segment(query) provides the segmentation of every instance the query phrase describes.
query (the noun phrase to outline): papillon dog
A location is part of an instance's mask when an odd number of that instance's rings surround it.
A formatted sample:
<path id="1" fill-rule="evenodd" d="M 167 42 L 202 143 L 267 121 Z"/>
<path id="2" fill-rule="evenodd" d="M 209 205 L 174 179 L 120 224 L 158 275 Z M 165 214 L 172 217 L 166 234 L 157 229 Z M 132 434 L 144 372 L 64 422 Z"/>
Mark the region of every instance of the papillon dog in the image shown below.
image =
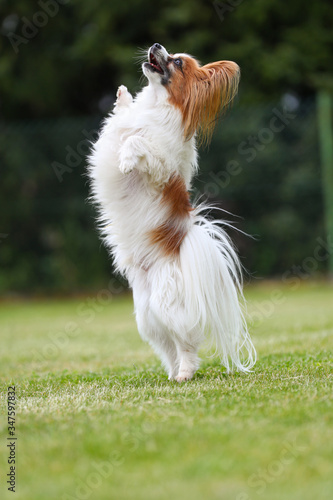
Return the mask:
<path id="1" fill-rule="evenodd" d="M 89 158 L 89 176 L 91 181 L 92 197 L 99 210 L 101 231 L 113 257 L 116 269 L 126 277 L 132 289 L 138 330 L 143 339 L 149 342 L 160 357 L 170 379 L 182 382 L 191 379 L 199 366 L 198 349 L 209 338 L 227 371 L 234 369 L 245 372 L 252 368 L 257 357 L 244 320 L 241 267 L 237 254 L 222 224 L 207 217 L 205 207 L 193 205 L 190 200 L 191 181 L 198 168 L 197 139 L 209 141 L 218 115 L 232 100 L 236 94 L 239 80 L 239 66 L 232 61 L 220 61 L 201 66 L 196 59 L 184 53 L 170 54 L 157 42 L 148 51 L 148 61 L 143 63 L 142 70 L 149 83 L 134 99 L 124 86 L 119 87 L 114 110 L 106 120 Z"/>

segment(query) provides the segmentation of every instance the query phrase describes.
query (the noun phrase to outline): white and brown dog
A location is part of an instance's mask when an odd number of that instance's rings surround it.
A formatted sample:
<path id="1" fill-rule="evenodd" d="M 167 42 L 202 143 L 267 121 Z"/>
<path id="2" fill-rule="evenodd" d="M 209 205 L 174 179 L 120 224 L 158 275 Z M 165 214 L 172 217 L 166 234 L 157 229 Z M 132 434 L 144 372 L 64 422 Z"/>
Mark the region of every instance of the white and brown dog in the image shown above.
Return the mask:
<path id="1" fill-rule="evenodd" d="M 192 178 L 197 170 L 196 135 L 209 140 L 218 114 L 233 98 L 237 90 L 239 79 L 239 67 L 234 62 L 220 61 L 202 66 L 188 54 L 169 54 L 164 47 L 156 43 L 148 50 L 148 62 L 143 63 L 143 71 L 149 83 L 134 99 L 124 86 L 119 87 L 114 111 L 107 119 L 91 153 L 89 172 L 94 200 L 99 209 L 102 234 L 113 256 L 117 270 L 127 278 L 133 290 L 136 318 L 139 331 L 143 339 L 148 341 L 160 356 L 170 378 L 180 382 L 191 379 L 199 365 L 198 350 L 206 338 L 211 338 L 226 370 L 249 371 L 255 362 L 256 354 L 248 333 L 239 299 L 242 299 L 241 266 L 228 236 L 217 222 L 209 220 L 204 214 L 203 207 L 192 207 L 189 196 Z"/>

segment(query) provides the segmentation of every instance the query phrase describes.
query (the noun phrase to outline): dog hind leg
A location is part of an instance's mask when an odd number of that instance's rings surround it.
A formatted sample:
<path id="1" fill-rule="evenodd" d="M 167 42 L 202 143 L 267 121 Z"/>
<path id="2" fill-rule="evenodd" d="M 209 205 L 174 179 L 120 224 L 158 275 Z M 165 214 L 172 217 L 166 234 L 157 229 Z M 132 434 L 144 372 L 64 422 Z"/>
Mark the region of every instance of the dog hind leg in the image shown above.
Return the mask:
<path id="1" fill-rule="evenodd" d="M 168 374 L 170 380 L 175 378 L 179 371 L 179 359 L 177 346 L 170 332 L 159 320 L 150 307 L 151 290 L 149 282 L 147 278 L 147 272 L 143 270 L 139 270 L 136 274 L 132 284 L 136 318 L 138 330 L 142 338 L 149 343 L 160 358 L 164 367 Z"/>

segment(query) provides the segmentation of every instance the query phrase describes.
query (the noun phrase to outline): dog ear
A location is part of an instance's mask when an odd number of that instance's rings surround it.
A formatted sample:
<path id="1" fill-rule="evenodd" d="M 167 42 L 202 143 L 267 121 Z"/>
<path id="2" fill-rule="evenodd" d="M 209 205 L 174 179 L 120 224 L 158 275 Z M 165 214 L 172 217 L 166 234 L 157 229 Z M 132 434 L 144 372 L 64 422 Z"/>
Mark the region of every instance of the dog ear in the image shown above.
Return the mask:
<path id="1" fill-rule="evenodd" d="M 230 104 L 237 92 L 240 74 L 239 68 L 237 64 L 231 61 L 220 61 L 202 66 L 193 58 L 188 56 L 184 58 L 184 69 L 180 72 L 174 73 L 172 77 L 172 83 L 167 87 L 170 94 L 169 101 L 181 111 L 183 120 L 184 136 L 188 141 L 197 131 L 199 136 L 199 142 L 204 143 L 209 143 L 215 126 L 217 117 Z"/>
<path id="2" fill-rule="evenodd" d="M 238 65 L 231 61 L 218 61 L 204 66 L 199 69 L 200 75 L 196 83 L 197 88 L 196 92 L 197 96 L 196 102 L 198 115 L 198 126 L 201 142 L 209 143 L 217 120 L 218 116 L 225 111 L 232 101 L 237 93 L 240 76 L 240 70 Z"/>

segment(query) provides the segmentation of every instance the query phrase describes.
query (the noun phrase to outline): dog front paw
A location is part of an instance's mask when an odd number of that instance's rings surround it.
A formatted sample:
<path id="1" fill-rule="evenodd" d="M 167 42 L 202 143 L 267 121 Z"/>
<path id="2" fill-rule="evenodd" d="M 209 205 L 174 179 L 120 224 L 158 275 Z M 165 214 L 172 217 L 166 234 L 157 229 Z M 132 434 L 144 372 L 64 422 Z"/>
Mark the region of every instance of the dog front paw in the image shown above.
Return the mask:
<path id="1" fill-rule="evenodd" d="M 129 173 L 135 168 L 136 164 L 135 162 L 128 159 L 120 162 L 119 166 L 119 170 L 124 174 L 128 174 Z"/>
<path id="2" fill-rule="evenodd" d="M 145 148 L 145 143 L 142 137 L 136 136 L 135 135 L 127 138 L 121 148 L 119 159 L 120 164 L 119 167 L 121 172 L 125 174 L 129 173 L 134 169 L 136 169 L 143 172 L 146 171 L 147 157 L 147 152 Z"/>
<path id="3" fill-rule="evenodd" d="M 116 106 L 127 106 L 133 102 L 133 100 L 132 96 L 129 92 L 126 86 L 122 85 L 118 88 L 117 93 L 117 97 Z"/>

